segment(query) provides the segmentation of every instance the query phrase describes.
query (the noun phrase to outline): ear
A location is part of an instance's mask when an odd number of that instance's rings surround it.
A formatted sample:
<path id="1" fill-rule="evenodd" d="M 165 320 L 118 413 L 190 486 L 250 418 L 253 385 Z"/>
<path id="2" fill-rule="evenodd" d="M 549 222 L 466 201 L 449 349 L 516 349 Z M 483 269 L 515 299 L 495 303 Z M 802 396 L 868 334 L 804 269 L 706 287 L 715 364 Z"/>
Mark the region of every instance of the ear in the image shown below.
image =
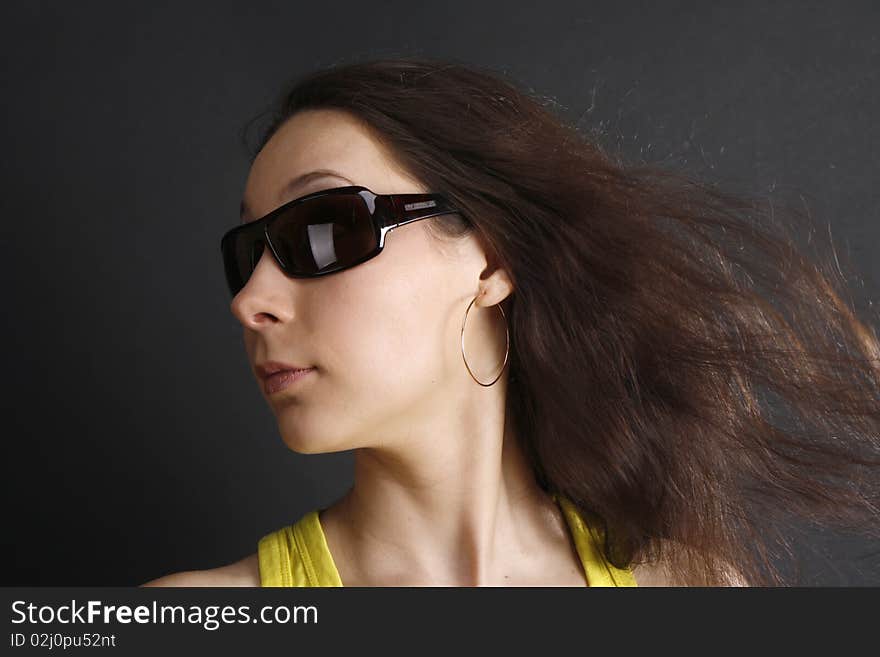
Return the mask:
<path id="1" fill-rule="evenodd" d="M 481 276 L 480 283 L 480 291 L 475 305 L 486 307 L 496 305 L 513 293 L 514 289 L 513 283 L 507 271 L 503 268 L 499 266 L 492 269 L 488 267 Z"/>

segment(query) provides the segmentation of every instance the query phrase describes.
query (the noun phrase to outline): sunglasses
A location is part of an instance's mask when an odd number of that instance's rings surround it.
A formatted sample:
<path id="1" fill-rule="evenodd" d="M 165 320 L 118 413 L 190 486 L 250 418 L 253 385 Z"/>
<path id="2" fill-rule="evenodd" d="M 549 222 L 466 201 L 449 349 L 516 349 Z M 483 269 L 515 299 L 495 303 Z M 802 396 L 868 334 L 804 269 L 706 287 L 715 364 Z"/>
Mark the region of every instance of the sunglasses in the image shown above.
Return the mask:
<path id="1" fill-rule="evenodd" d="M 233 297 L 245 286 L 267 246 L 281 269 L 291 278 L 313 278 L 341 271 L 367 261 L 383 251 L 386 234 L 394 228 L 434 216 L 458 212 L 442 195 L 431 193 L 405 194 L 376 194 L 363 186 L 348 186 L 324 190 L 292 200 L 259 219 L 233 228 L 222 236 L 221 247 L 227 284 Z"/>

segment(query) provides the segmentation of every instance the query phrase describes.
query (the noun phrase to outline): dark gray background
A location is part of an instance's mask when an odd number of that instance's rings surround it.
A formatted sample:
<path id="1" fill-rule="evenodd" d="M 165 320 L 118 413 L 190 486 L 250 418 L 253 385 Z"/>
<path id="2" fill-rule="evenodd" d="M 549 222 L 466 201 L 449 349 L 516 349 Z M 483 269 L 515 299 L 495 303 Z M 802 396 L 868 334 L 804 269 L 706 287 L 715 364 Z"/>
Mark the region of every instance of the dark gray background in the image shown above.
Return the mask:
<path id="1" fill-rule="evenodd" d="M 235 223 L 248 163 L 239 135 L 246 122 L 264 110 L 286 80 L 315 68 L 358 58 L 405 55 L 449 56 L 506 71 L 558 105 L 561 112 L 626 156 L 682 167 L 754 192 L 801 192 L 861 276 L 851 284 L 857 307 L 873 307 L 878 295 L 878 192 L 880 8 L 876 2 L 709 3 L 705 2 L 540 3 L 540 10 L 511 3 L 407 2 L 267 3 L 3 2 L 2 11 L 4 138 L 3 156 L 4 377 L 5 585 L 132 585 L 175 571 L 216 567 L 254 552 L 259 537 L 342 493 L 349 484 L 351 453 L 302 456 L 287 450 L 252 375 L 224 285 L 219 254 L 220 234 Z M 880 584 L 878 545 L 831 533 L 803 535 L 798 541 L 803 584 Z"/>

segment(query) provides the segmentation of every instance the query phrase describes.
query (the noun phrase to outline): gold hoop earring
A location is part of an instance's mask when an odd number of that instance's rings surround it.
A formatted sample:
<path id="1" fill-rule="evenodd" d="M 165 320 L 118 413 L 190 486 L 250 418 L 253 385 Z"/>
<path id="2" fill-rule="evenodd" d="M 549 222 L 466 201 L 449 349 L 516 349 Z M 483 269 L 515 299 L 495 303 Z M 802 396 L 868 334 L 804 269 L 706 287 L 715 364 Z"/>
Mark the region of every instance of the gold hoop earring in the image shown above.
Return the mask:
<path id="1" fill-rule="evenodd" d="M 486 387 L 492 386 L 499 379 L 507 364 L 508 360 L 510 341 L 509 332 L 507 324 L 506 316 L 500 304 L 495 304 L 501 312 L 505 324 L 506 336 L 506 352 L 504 357 L 504 361 L 498 374 L 492 382 L 487 384 L 480 381 L 475 377 L 467 362 L 464 351 L 464 333 L 468 314 L 471 307 L 478 297 L 476 295 L 469 305 L 465 313 L 462 325 L 461 334 L 461 351 L 465 366 L 473 379 L 480 385 Z"/>

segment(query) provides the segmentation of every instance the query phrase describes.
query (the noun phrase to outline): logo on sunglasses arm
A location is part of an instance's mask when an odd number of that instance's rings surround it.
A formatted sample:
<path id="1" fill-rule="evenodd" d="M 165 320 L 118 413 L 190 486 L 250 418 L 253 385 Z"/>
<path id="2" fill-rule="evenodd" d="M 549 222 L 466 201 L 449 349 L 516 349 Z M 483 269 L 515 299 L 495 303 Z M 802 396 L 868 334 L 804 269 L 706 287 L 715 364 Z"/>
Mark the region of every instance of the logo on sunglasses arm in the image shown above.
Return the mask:
<path id="1" fill-rule="evenodd" d="M 404 204 L 404 210 L 407 211 L 425 208 L 432 207 L 436 206 L 436 201 L 432 201 L 416 202 L 414 203 Z"/>

